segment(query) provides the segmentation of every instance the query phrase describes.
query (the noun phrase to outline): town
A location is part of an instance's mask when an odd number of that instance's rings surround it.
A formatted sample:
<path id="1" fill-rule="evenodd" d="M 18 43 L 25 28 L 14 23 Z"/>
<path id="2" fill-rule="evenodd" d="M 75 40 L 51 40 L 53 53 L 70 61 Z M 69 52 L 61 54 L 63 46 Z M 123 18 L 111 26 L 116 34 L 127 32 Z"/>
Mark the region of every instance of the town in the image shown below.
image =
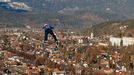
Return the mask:
<path id="1" fill-rule="evenodd" d="M 0 0 L 0 75 L 134 75 L 134 8 L 133 10 L 134 4 L 134 0 Z"/>
<path id="2" fill-rule="evenodd" d="M 134 45 L 134 38 L 130 37 L 119 37 L 109 36 L 99 37 L 95 37 L 93 32 L 88 33 L 91 35 L 87 36 L 79 35 L 74 31 L 69 32 L 65 31 L 56 31 L 56 34 L 60 43 L 57 51 L 55 48 L 55 43 L 54 45 L 53 40 L 49 40 L 48 44 L 44 45 L 42 41 L 44 36 L 43 31 L 37 28 L 30 29 L 24 28 L 1 28 L 0 31 L 0 75 L 134 75 L 134 51 L 133 53 Z M 51 38 L 50 36 L 49 39 Z"/>

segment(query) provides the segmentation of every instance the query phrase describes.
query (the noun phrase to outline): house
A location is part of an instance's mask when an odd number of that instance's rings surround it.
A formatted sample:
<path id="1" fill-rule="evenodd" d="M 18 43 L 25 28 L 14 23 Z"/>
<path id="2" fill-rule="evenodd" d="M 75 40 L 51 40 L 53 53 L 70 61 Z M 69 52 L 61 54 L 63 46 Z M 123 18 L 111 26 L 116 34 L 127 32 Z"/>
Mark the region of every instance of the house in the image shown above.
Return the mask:
<path id="1" fill-rule="evenodd" d="M 79 44 L 85 44 L 89 43 L 89 42 L 88 38 L 84 37 L 83 38 L 79 38 L 78 41 Z"/>
<path id="2" fill-rule="evenodd" d="M 130 58 L 133 63 L 134 61 L 134 55 L 131 55 Z"/>
<path id="3" fill-rule="evenodd" d="M 66 75 L 66 72 L 64 71 L 56 71 L 58 72 L 53 72 L 53 74 L 51 75 Z"/>

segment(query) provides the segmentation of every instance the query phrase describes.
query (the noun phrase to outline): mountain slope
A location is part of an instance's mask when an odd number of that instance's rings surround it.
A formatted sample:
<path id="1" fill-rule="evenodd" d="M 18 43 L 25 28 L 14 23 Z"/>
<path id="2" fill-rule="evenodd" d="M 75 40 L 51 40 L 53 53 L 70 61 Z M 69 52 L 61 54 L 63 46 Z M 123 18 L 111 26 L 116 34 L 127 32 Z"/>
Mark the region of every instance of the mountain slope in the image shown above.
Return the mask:
<path id="1" fill-rule="evenodd" d="M 93 27 L 95 35 L 98 36 L 99 35 L 103 36 L 104 35 L 109 35 L 118 36 L 119 37 L 123 30 L 123 35 L 125 36 L 129 36 L 130 37 L 134 36 L 134 19 L 130 19 L 132 20 L 117 21 L 114 21 L 106 22 L 96 25 Z M 119 28 L 122 27 L 125 26 L 127 27 L 122 30 Z"/>
<path id="2" fill-rule="evenodd" d="M 72 8 L 77 7 L 81 9 L 79 10 L 84 9 L 93 11 L 103 11 L 109 13 L 107 12 L 111 13 L 115 13 L 122 14 L 127 17 L 129 17 L 133 16 L 134 8 L 133 10 L 134 4 L 133 6 L 134 0 L 31 0 L 33 1 L 28 0 L 18 0 L 20 1 L 26 2 L 26 3 L 32 7 L 33 7 L 34 12 L 35 11 L 41 12 L 54 11 L 52 12 L 61 10 L 65 8 Z M 17 1 L 19 1 L 17 0 L 15 0 Z"/>
<path id="3" fill-rule="evenodd" d="M 133 6 L 134 8 L 133 2 L 134 4 L 134 0 L 14 0 L 12 1 L 23 2 L 27 4 L 28 4 L 28 6 L 32 7 L 32 11 L 27 13 L 16 13 L 8 11 L 6 13 L 2 13 L 5 12 L 4 10 L 0 9 L 0 21 L 1 25 L 6 23 L 8 25 L 9 23 L 10 27 L 12 25 L 18 25 L 18 26 L 22 25 L 24 26 L 25 24 L 32 25 L 42 25 L 46 19 L 46 18 L 50 20 L 56 20 L 60 21 L 60 27 L 77 27 L 93 25 L 107 21 L 116 20 L 129 19 L 134 18 L 134 14 L 133 13 L 134 11 Z M 51 13 L 49 15 L 45 14 L 47 13 Z M 6 15 L 7 14 L 9 15 Z"/>
<path id="4" fill-rule="evenodd" d="M 28 12 L 20 13 L 12 12 L 1 10 L 0 19 L 0 23 L 2 27 L 2 25 L 13 26 L 20 26 L 20 27 L 22 26 L 29 25 L 37 27 L 40 27 L 44 22 L 48 20 L 53 22 L 55 25 L 55 22 L 57 22 L 56 25 L 58 25 L 58 28 L 74 28 L 72 27 L 78 28 L 92 25 L 93 24 L 100 23 L 104 21 L 103 17 L 100 17 L 91 12 L 87 11 L 69 11 L 69 14 L 65 13 L 66 14 L 62 13 L 64 14 L 60 13 L 51 12 L 45 13 L 47 12 L 41 13 Z"/>

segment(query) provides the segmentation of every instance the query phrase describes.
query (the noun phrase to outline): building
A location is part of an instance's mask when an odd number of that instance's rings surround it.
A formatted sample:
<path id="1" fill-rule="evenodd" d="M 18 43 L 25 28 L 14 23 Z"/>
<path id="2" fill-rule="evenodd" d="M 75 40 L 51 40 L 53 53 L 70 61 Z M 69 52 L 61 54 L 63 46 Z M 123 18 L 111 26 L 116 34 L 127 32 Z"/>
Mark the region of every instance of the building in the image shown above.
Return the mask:
<path id="1" fill-rule="evenodd" d="M 121 46 L 121 43 L 123 47 L 124 46 L 134 45 L 134 38 L 132 37 L 124 37 L 120 38 L 116 37 L 110 37 L 109 40 L 112 46 Z"/>
<path id="2" fill-rule="evenodd" d="M 57 72 L 53 72 L 53 74 L 51 75 L 66 75 L 66 72 L 64 71 L 59 71 Z"/>

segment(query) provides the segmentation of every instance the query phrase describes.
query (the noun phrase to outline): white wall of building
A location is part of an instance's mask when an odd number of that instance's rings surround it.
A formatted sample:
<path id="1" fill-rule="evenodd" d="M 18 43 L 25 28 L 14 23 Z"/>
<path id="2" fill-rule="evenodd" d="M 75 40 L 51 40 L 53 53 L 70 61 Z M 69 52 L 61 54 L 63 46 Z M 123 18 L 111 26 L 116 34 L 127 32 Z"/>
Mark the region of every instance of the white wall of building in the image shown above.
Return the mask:
<path id="1" fill-rule="evenodd" d="M 123 42 L 123 46 L 125 46 L 134 45 L 134 38 L 130 37 L 124 37 L 122 38 Z M 117 45 L 115 46 L 120 46 L 121 42 L 121 38 L 114 37 L 110 37 L 110 39 L 109 40 L 112 46 Z"/>

